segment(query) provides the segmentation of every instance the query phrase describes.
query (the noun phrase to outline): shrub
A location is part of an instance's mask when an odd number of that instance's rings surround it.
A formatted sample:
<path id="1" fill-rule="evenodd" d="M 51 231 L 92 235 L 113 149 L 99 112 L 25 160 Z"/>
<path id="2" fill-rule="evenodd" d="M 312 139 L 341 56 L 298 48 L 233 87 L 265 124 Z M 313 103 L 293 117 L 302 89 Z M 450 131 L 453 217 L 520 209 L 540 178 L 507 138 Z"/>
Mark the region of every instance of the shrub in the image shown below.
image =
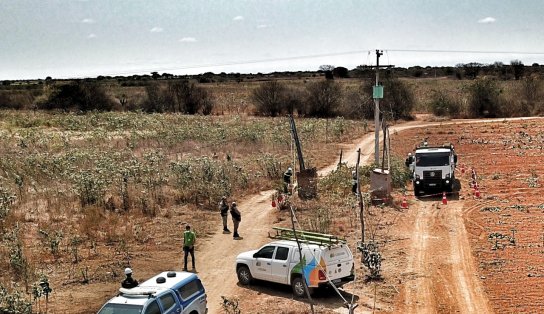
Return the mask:
<path id="1" fill-rule="evenodd" d="M 103 88 L 97 83 L 79 81 L 75 81 L 67 84 L 58 85 L 51 87 L 46 87 L 44 94 L 44 96 L 38 99 L 36 104 L 39 109 L 45 109 L 49 110 L 54 109 L 61 109 L 65 111 L 89 111 L 93 110 L 106 111 L 112 110 L 114 106 L 114 101 L 108 96 L 106 94 Z"/>
<path id="2" fill-rule="evenodd" d="M 146 86 L 146 95 L 147 95 L 146 99 L 143 103 L 142 108 L 145 112 L 152 113 L 160 113 L 165 112 L 170 102 L 170 107 L 173 103 L 173 99 L 167 99 L 166 94 L 161 88 L 158 83 L 153 83 Z"/>
<path id="3" fill-rule="evenodd" d="M 308 116 L 315 117 L 331 117 L 335 115 L 341 102 L 342 92 L 340 85 L 334 81 L 328 80 L 324 80 L 309 84 L 307 88 L 308 94 L 306 101 L 304 113 Z"/>
<path id="4" fill-rule="evenodd" d="M 412 90 L 403 82 L 398 79 L 389 77 L 383 81 L 384 87 L 384 97 L 380 102 L 380 110 L 385 115 L 388 120 L 407 119 L 411 119 L 413 118 L 411 113 L 415 103 Z M 367 79 L 360 87 L 357 92 L 351 94 L 348 98 L 355 108 L 359 108 L 363 119 L 373 119 L 374 117 L 375 106 L 373 98 L 373 87 L 375 84 L 375 80 Z"/>
<path id="5" fill-rule="evenodd" d="M 284 84 L 280 82 L 273 80 L 262 84 L 252 92 L 252 99 L 255 105 L 257 115 L 270 116 L 274 117 L 282 113 L 284 106 L 287 94 L 287 90 Z"/>
<path id="6" fill-rule="evenodd" d="M 10 293 L 0 282 L 0 313 L 4 313 L 8 314 L 10 313 L 25 314 L 32 314 L 32 305 L 29 301 L 24 298 L 23 294 L 16 290 L 14 290 Z"/>
<path id="7" fill-rule="evenodd" d="M 389 112 L 392 116 L 389 117 L 390 120 L 405 119 L 412 119 L 412 115 L 411 113 L 414 106 L 414 98 L 411 89 L 401 80 L 394 78 L 389 78 L 384 81 L 384 99 L 380 103 L 380 108 L 382 112 Z"/>
<path id="8" fill-rule="evenodd" d="M 201 113 L 205 115 L 211 114 L 214 104 L 211 95 L 208 90 L 195 85 L 195 83 L 191 83 L 187 80 L 182 80 L 169 83 L 163 95 L 163 99 L 167 100 L 168 106 L 164 106 L 170 111 L 191 114 Z"/>
<path id="9" fill-rule="evenodd" d="M 16 279 L 21 280 L 21 279 L 27 284 L 31 272 L 29 264 L 23 250 L 23 243 L 19 235 L 19 227 L 18 225 L 9 232 L 4 234 L 3 239 L 4 244 L 8 248 L 9 264 L 15 275 Z"/>
<path id="10" fill-rule="evenodd" d="M 339 110 L 341 115 L 346 118 L 355 119 L 374 119 L 374 102 L 371 93 L 366 90 L 368 88 L 373 88 L 366 84 L 362 84 L 355 89 L 347 93 L 345 100 L 341 106 Z"/>
<path id="11" fill-rule="evenodd" d="M 501 116 L 500 103 L 500 91 L 498 88 L 495 80 L 488 78 L 476 79 L 473 84 L 469 88 L 470 94 L 469 98 L 468 113 L 471 118 L 485 117 L 496 117 Z"/>
<path id="12" fill-rule="evenodd" d="M 460 105 L 453 100 L 448 94 L 442 91 L 434 91 L 432 96 L 430 105 L 430 109 L 434 115 L 439 116 L 444 116 L 457 117 L 460 112 Z"/>
<path id="13" fill-rule="evenodd" d="M 15 195 L 10 192 L 4 188 L 0 186 L 0 219 L 3 220 L 8 216 L 11 205 L 13 204 L 16 198 Z"/>

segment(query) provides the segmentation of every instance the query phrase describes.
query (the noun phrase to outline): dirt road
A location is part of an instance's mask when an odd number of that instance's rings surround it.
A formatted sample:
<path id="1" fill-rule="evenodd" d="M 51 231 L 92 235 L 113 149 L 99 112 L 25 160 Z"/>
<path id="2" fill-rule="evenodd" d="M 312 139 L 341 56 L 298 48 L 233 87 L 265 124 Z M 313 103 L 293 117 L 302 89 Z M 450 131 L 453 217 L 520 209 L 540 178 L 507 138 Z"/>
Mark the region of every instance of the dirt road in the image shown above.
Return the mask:
<path id="1" fill-rule="evenodd" d="M 414 221 L 408 252 L 408 263 L 406 272 L 408 280 L 404 287 L 404 308 L 399 310 L 404 313 L 491 313 L 490 308 L 481 283 L 477 275 L 477 271 L 471 253 L 467 234 L 463 221 L 463 202 L 450 200 L 447 205 L 441 205 L 441 197 L 419 201 L 413 207 L 411 215 Z"/>
<path id="2" fill-rule="evenodd" d="M 409 279 L 400 293 L 404 298 L 404 303 L 394 312 L 411 313 L 447 313 L 451 312 L 472 313 L 491 313 L 487 298 L 480 283 L 471 253 L 468 239 L 463 221 L 463 201 L 451 201 L 445 206 L 438 205 L 440 200 L 416 201 L 416 206 L 412 206 L 409 213 L 413 222 L 407 236 L 410 240 L 406 245 L 409 254 L 407 273 Z M 244 251 L 254 249 L 267 242 L 267 234 L 273 223 L 272 208 L 270 204 L 272 191 L 266 191 L 238 202 L 242 213 L 240 232 L 244 240 L 233 240 L 230 234 L 217 233 L 200 246 L 198 255 L 199 263 L 199 274 L 206 286 L 210 313 L 221 313 L 221 296 L 228 296 L 240 292 L 235 271 L 235 259 L 237 254 Z M 345 146 L 343 151 L 348 152 L 344 160 L 350 165 L 354 165 L 357 157 L 357 148 L 361 148 L 361 164 L 367 163 L 373 158 L 374 142 L 374 134 L 368 134 L 357 143 Z M 393 136 L 404 129 L 459 122 L 433 123 L 425 123 L 417 121 L 391 127 L 389 132 Z M 318 171 L 320 176 L 325 175 L 335 168 L 335 164 Z M 460 123 L 473 123 L 473 121 L 464 121 Z"/>

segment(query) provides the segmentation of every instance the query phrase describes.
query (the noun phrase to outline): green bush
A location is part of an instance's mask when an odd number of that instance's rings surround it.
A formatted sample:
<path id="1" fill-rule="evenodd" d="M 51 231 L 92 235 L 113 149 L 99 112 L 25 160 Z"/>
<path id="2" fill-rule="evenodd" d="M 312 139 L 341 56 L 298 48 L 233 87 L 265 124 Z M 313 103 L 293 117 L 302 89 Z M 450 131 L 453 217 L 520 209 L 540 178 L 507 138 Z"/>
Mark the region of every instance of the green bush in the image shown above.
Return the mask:
<path id="1" fill-rule="evenodd" d="M 380 109 L 382 113 L 388 120 L 407 119 L 412 119 L 412 113 L 415 103 L 412 91 L 407 84 L 400 80 L 395 78 L 386 77 L 383 82 L 384 88 L 384 97 L 380 102 Z M 376 82 L 372 79 L 366 79 L 357 91 L 348 94 L 347 98 L 349 103 L 343 110 L 343 112 L 349 112 L 349 109 L 354 110 L 353 112 L 356 116 L 358 113 L 361 117 L 353 116 L 355 118 L 373 119 L 375 106 L 373 98 L 373 87 Z"/>
<path id="2" fill-rule="evenodd" d="M 315 82 L 308 85 L 307 90 L 308 94 L 305 102 L 304 115 L 311 117 L 332 117 L 336 115 L 337 109 L 341 104 L 343 93 L 340 85 L 332 80 L 323 80 L 321 81 Z"/>
<path id="3" fill-rule="evenodd" d="M 114 101 L 108 96 L 106 94 L 102 86 L 97 83 L 86 82 L 82 81 L 76 81 L 66 84 L 61 84 L 51 87 L 47 87 L 44 95 L 38 99 L 36 104 L 37 108 L 49 110 L 54 109 L 60 109 L 66 111 L 90 111 L 94 110 L 103 111 L 108 111 L 114 108 Z"/>
<path id="4" fill-rule="evenodd" d="M 285 102 L 287 94 L 287 89 L 283 83 L 273 80 L 262 84 L 252 92 L 252 99 L 255 105 L 256 111 L 258 115 L 275 117 L 283 112 Z"/>
<path id="5" fill-rule="evenodd" d="M 433 114 L 437 116 L 441 116 L 458 117 L 460 112 L 460 104 L 454 101 L 449 95 L 442 91 L 435 90 L 433 93 L 430 105 L 430 109 Z"/>
<path id="6" fill-rule="evenodd" d="M 0 313 L 4 314 L 32 314 L 32 306 L 31 302 L 25 299 L 23 293 L 22 293 L 15 289 L 11 292 L 0 283 Z"/>
<path id="7" fill-rule="evenodd" d="M 502 116 L 500 104 L 500 91 L 495 80 L 488 78 L 481 78 L 474 81 L 474 82 L 469 88 L 470 95 L 469 98 L 468 113 L 471 118 L 488 117 L 498 117 Z"/>

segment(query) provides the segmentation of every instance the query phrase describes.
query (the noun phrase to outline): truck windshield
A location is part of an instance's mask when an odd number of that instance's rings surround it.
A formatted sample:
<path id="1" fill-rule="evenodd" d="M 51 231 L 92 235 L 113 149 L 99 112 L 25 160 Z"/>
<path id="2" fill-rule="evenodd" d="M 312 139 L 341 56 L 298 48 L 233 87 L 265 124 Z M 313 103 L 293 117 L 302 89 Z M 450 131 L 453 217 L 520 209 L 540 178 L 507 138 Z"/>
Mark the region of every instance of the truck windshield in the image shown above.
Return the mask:
<path id="1" fill-rule="evenodd" d="M 109 303 L 111 304 L 106 304 L 100 311 L 98 314 L 139 314 L 142 312 L 143 306 L 139 305 L 121 304 L 113 304 Z"/>
<path id="2" fill-rule="evenodd" d="M 449 153 L 419 153 L 417 154 L 416 155 L 416 166 L 422 167 L 437 166 L 447 166 L 450 164 L 449 161 Z"/>

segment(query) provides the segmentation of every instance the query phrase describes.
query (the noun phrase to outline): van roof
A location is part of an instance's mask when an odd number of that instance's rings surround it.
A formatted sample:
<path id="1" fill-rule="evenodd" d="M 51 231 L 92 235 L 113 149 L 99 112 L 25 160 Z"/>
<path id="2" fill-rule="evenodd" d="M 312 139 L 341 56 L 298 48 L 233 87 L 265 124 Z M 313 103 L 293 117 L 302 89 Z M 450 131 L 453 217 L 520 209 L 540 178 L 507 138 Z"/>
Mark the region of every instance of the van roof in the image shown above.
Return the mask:
<path id="1" fill-rule="evenodd" d="M 160 273 L 149 279 L 140 284 L 138 287 L 143 288 L 148 288 L 167 289 L 165 288 L 173 289 L 182 285 L 183 285 L 197 277 L 194 273 L 184 272 L 177 272 L 171 271 L 169 272 L 164 272 Z M 166 282 L 162 283 L 157 283 L 157 278 L 164 277 Z"/>
<path id="2" fill-rule="evenodd" d="M 171 271 L 169 272 L 162 272 L 147 280 L 135 287 L 130 289 L 125 289 L 121 288 L 119 295 L 111 299 L 108 303 L 117 303 L 137 305 L 142 305 L 146 303 L 150 296 L 154 296 L 162 292 L 170 289 L 174 290 L 197 278 L 195 274 L 187 272 L 175 272 Z M 163 277 L 166 281 L 162 283 L 157 283 L 157 278 Z"/>
<path id="3" fill-rule="evenodd" d="M 302 248 L 319 249 L 327 248 L 331 246 L 335 246 L 336 245 L 321 244 L 323 245 L 312 243 L 305 243 L 303 239 L 301 239 L 300 242 L 302 246 Z M 268 245 L 277 245 L 292 246 L 297 247 L 297 242 L 292 240 L 277 240 L 279 241 L 274 241 L 269 243 Z M 344 243 L 338 243 L 338 245 L 342 245 Z"/>

